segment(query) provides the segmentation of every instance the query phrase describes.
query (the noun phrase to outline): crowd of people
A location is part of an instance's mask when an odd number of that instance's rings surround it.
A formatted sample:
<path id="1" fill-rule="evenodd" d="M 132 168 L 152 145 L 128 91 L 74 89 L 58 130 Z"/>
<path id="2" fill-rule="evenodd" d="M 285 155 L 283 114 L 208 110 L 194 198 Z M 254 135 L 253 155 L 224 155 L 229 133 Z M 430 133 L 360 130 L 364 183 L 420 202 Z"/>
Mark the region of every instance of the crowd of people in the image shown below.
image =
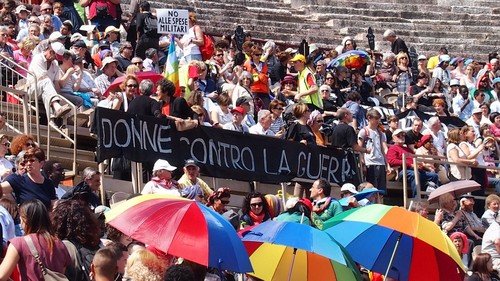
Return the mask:
<path id="1" fill-rule="evenodd" d="M 473 59 L 450 53 L 442 46 L 432 58 L 421 54 L 413 63 L 404 40 L 391 30 L 386 30 L 382 37 L 391 43 L 391 49 L 372 54 L 362 68 L 350 69 L 342 65 L 329 66 L 343 53 L 359 49 L 354 39 L 348 36 L 333 50 L 324 50 L 311 43 L 307 54 L 292 48 L 283 49 L 271 40 L 262 45 L 254 42 L 250 33 L 246 32 L 244 41 L 227 35 L 215 40 L 207 58 L 206 48 L 210 43 L 206 38 L 194 12 L 189 11 L 189 32 L 180 37 L 158 34 L 152 26 L 156 15 L 147 1 L 131 1 L 130 10 L 122 13 L 119 0 L 94 0 L 43 2 L 38 5 L 22 5 L 9 0 L 2 3 L 0 14 L 0 61 L 5 64 L 15 63 L 16 75 L 2 72 L 2 79 L 26 80 L 30 91 L 39 95 L 48 117 L 57 122 L 68 116 L 72 108 L 62 100 L 61 95 L 79 109 L 103 107 L 139 115 L 171 119 L 179 130 L 204 126 L 302 143 L 323 146 L 349 153 L 357 152 L 363 168 L 364 181 L 359 187 L 344 182 L 341 191 L 345 204 L 332 196 L 331 183 L 320 178 L 312 183 L 295 182 L 295 196 L 282 209 L 274 204 L 273 196 L 253 192 L 247 193 L 238 215 L 230 207 L 231 190 L 225 187 L 211 187 L 200 178 L 200 164 L 188 158 L 177 181 L 177 168 L 164 159 L 143 164 L 149 175 L 141 194 L 168 194 L 198 201 L 227 218 L 237 230 L 272 219 L 307 224 L 321 229 L 324 222 L 347 209 L 383 202 L 389 174 L 396 174 L 402 179 L 403 154 L 420 156 L 415 168 L 412 156 L 406 157 L 406 177 L 415 197 L 420 190 L 433 190 L 448 182 L 471 178 L 481 184 L 481 189 L 460 199 L 460 207 L 449 194 L 442 196 L 434 220 L 451 238 L 472 274 L 469 280 L 495 280 L 494 270 L 500 270 L 500 235 L 498 214 L 500 199 L 495 193 L 488 196 L 484 207 L 475 203 L 474 195 L 484 196 L 489 187 L 500 193 L 500 179 L 495 168 L 500 155 L 500 56 L 493 51 L 484 65 Z M 205 267 L 186 261 L 181 265 L 171 265 L 172 258 L 156 249 L 133 240 L 103 222 L 106 206 L 99 206 L 100 173 L 92 168 L 83 170 L 81 182 L 69 189 L 61 185 L 65 177 L 62 164 L 48 159 L 31 136 L 20 135 L 11 140 L 3 134 L 0 138 L 0 178 L 3 197 L 0 201 L 0 209 L 5 257 L 0 266 L 0 280 L 6 280 L 16 272 L 20 279 L 41 280 L 42 273 L 30 250 L 29 240 L 34 244 L 42 263 L 51 270 L 66 274 L 69 280 L 112 280 L 123 277 L 127 280 L 204 280 L 205 276 L 218 277 L 209 273 Z M 137 72 L 164 73 L 171 43 L 179 60 L 180 88 L 164 77 L 156 82 L 138 77 Z M 114 179 L 131 180 L 130 162 L 122 157 L 113 159 L 111 169 Z M 409 112 L 417 112 L 409 130 L 400 127 L 399 116 Z M 352 196 L 361 191 L 373 193 L 369 198 L 358 201 Z M 415 210 L 424 217 L 428 216 L 427 206 L 419 204 Z M 389 107 L 396 115 L 384 116 L 379 107 Z M 397 103 L 389 104 L 388 96 L 398 95 Z M 450 118 L 456 119 L 460 126 L 448 126 Z M 117 87 L 112 86 L 115 79 L 123 79 Z M 431 159 L 442 159 L 443 163 L 434 163 Z M 259 280 L 248 275 L 246 280 Z"/>

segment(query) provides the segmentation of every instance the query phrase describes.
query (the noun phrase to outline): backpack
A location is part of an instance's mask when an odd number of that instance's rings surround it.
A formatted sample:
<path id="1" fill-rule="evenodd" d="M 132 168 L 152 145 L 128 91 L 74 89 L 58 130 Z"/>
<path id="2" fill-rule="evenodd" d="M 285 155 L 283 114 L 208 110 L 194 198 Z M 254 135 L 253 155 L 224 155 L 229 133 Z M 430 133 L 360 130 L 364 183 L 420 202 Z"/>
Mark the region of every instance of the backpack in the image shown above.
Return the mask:
<path id="1" fill-rule="evenodd" d="M 210 36 L 203 34 L 204 45 L 200 47 L 199 47 L 202 57 L 203 61 L 210 60 L 212 57 L 215 51 L 214 48 L 214 44 L 212 39 Z"/>
<path id="2" fill-rule="evenodd" d="M 158 31 L 157 26 L 158 22 L 157 17 L 153 15 L 150 13 L 148 13 L 148 15 L 144 20 L 144 34 L 149 37 L 153 37 L 158 38 L 160 37 Z"/>

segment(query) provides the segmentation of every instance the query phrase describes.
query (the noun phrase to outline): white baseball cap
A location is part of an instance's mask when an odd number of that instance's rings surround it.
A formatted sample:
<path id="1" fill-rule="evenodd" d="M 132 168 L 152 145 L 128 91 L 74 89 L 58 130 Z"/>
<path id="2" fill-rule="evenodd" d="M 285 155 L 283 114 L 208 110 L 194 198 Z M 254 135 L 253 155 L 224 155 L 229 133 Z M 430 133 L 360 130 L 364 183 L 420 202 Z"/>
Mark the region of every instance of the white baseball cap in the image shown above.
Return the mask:
<path id="1" fill-rule="evenodd" d="M 347 183 L 343 184 L 341 188 L 341 192 L 347 192 L 345 191 L 352 193 L 352 194 L 356 194 L 359 192 L 355 189 L 357 188 L 352 184 L 350 183 Z"/>

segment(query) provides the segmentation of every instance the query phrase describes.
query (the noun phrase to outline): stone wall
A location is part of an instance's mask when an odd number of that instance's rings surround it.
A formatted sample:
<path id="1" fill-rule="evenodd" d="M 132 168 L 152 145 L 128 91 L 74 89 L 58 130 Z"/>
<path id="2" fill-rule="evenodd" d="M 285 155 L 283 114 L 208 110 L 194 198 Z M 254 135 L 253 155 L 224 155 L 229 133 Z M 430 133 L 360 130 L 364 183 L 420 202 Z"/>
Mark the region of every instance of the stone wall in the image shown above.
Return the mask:
<path id="1" fill-rule="evenodd" d="M 281 43 L 298 45 L 303 38 L 310 43 L 315 43 L 324 48 L 335 48 L 341 41 L 344 36 L 350 36 L 356 39 L 359 47 L 367 48 L 366 31 L 371 26 L 376 34 L 377 49 L 382 52 L 389 49 L 388 43 L 382 40 L 382 33 L 388 28 L 392 29 L 411 46 L 415 47 L 418 53 L 433 55 L 440 46 L 447 46 L 452 56 L 463 56 L 485 61 L 488 53 L 500 49 L 500 1 L 496 0 L 361 0 L 354 1 L 344 0 L 193 0 L 172 0 L 168 2 L 160 1 L 151 1 L 152 7 L 159 8 L 195 9 L 198 13 L 199 23 L 207 33 L 218 34 L 233 34 L 236 26 L 240 25 L 253 34 L 254 38 L 274 40 Z"/>

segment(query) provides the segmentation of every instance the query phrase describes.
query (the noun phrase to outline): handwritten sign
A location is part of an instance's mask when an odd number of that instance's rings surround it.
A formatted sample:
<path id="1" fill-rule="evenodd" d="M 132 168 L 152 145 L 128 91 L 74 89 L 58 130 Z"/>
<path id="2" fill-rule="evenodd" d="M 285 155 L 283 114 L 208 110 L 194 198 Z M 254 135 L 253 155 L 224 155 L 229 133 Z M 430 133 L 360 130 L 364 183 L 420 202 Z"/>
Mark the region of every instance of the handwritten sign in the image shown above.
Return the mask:
<path id="1" fill-rule="evenodd" d="M 189 19 L 188 10 L 166 9 L 157 9 L 158 27 L 158 33 L 163 34 L 187 34 L 189 31 Z"/>

